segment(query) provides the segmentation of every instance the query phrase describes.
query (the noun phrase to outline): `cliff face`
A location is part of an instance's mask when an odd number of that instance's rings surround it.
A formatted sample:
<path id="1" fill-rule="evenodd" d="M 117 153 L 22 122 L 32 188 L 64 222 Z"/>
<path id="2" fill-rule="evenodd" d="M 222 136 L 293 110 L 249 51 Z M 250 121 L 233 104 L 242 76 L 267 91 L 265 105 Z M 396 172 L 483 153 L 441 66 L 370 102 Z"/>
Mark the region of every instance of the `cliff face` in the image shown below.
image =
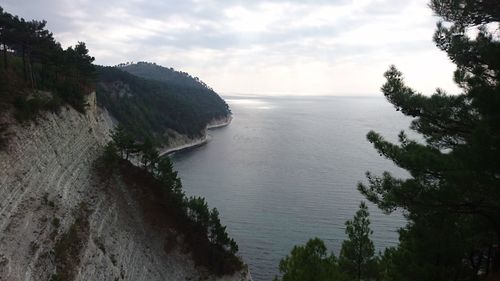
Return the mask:
<path id="1" fill-rule="evenodd" d="M 168 131 L 169 139 L 169 145 L 165 146 L 160 149 L 160 155 L 167 155 L 171 153 L 198 146 L 202 145 L 208 142 L 210 137 L 208 131 L 211 129 L 221 128 L 230 124 L 232 120 L 232 115 L 228 115 L 222 118 L 212 119 L 207 125 L 204 131 L 202 136 L 197 138 L 191 138 L 185 135 L 180 134 L 172 130 Z"/>
<path id="2" fill-rule="evenodd" d="M 121 184 L 103 185 L 93 167 L 94 160 L 102 153 L 103 146 L 109 139 L 109 132 L 112 127 L 111 119 L 106 111 L 96 106 L 95 95 L 91 95 L 89 102 L 90 107 L 84 116 L 71 108 L 63 108 L 60 114 L 47 113 L 35 123 L 24 126 L 13 124 L 10 128 L 11 137 L 7 149 L 0 152 L 0 280 L 48 280 L 55 278 L 78 280 L 194 280 L 205 278 L 214 279 L 195 267 L 188 253 L 182 253 L 177 250 L 165 251 L 165 235 L 146 222 L 135 193 Z M 226 280 L 252 280 L 249 275 L 243 273 L 222 278 Z"/>

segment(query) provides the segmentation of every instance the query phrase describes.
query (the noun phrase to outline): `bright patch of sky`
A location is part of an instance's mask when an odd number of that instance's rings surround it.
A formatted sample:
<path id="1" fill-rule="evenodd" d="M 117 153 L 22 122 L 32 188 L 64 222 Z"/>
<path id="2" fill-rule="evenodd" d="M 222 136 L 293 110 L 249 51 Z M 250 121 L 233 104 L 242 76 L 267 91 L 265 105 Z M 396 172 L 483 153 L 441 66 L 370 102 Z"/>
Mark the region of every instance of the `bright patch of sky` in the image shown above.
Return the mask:
<path id="1" fill-rule="evenodd" d="M 432 94 L 438 86 L 453 94 L 459 91 L 452 80 L 454 68 L 447 55 L 436 48 L 432 40 L 437 18 L 427 6 L 427 0 L 316 0 L 277 0 L 273 1 L 213 0 L 112 0 L 108 1 L 86 0 L 48 0 L 40 1 L 18 0 L 4 0 L 1 4 L 6 11 L 28 19 L 48 20 L 48 27 L 64 46 L 74 45 L 78 41 L 85 41 L 98 64 L 111 65 L 129 61 L 148 61 L 187 72 L 200 78 L 220 93 L 234 94 L 325 95 L 381 95 L 379 90 L 384 81 L 383 74 L 390 64 L 395 64 L 405 75 L 407 83 L 416 90 L 425 94 Z"/>

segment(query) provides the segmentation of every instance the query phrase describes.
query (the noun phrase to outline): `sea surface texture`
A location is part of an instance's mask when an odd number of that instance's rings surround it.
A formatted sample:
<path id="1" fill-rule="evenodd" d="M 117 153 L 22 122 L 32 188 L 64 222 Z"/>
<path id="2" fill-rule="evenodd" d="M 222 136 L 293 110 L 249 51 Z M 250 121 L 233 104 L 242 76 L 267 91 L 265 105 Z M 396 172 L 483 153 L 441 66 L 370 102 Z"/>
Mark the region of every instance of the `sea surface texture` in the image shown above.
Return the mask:
<path id="1" fill-rule="evenodd" d="M 345 233 L 345 221 L 353 217 L 363 196 L 357 191 L 357 182 L 365 181 L 365 171 L 379 174 L 386 170 L 403 177 L 408 175 L 388 160 L 380 156 L 366 139 L 366 135 L 371 129 L 379 132 L 388 139 L 396 142 L 398 133 L 402 130 L 407 131 L 411 120 L 395 110 L 383 97 L 242 97 L 226 96 L 226 100 L 233 110 L 234 120 L 230 126 L 211 131 L 209 144 L 173 155 L 175 167 L 183 181 L 185 192 L 191 196 L 202 196 L 207 199 L 210 207 L 216 207 L 220 212 L 222 220 L 228 227 L 228 232 L 239 244 L 240 254 L 248 265 L 255 281 L 271 280 L 278 272 L 279 261 L 297 244 L 303 244 L 311 237 L 318 237 L 324 240 L 331 251 L 338 255 Z M 406 223 L 401 214 L 385 215 L 373 205 L 369 204 L 375 247 L 380 250 L 397 244 L 397 229 Z"/>

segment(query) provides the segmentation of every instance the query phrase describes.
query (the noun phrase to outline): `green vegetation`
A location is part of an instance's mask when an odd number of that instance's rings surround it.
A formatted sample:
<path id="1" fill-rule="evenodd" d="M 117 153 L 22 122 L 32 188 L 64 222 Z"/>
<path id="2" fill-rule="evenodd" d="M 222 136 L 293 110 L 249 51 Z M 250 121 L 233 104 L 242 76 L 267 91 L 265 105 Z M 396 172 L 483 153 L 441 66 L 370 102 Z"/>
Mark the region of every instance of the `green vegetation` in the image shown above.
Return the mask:
<path id="1" fill-rule="evenodd" d="M 226 117 L 230 112 L 226 103 L 211 89 L 198 79 L 192 77 L 185 73 L 179 72 L 149 63 L 139 63 L 137 64 L 121 65 L 117 67 L 98 67 L 99 81 L 97 85 L 97 94 L 98 102 L 106 108 L 135 139 L 144 140 L 148 138 L 155 144 L 168 144 L 169 134 L 172 130 L 191 137 L 200 137 L 207 124 L 214 119 Z"/>
<path id="2" fill-rule="evenodd" d="M 54 249 L 54 260 L 57 272 L 52 275 L 51 280 L 73 280 L 78 271 L 78 267 L 80 266 L 80 255 L 85 246 L 88 241 L 89 235 L 89 226 L 88 215 L 89 211 L 85 205 L 81 204 L 76 211 L 76 218 L 74 223 L 70 227 L 67 232 L 63 233 L 56 243 Z"/>
<path id="3" fill-rule="evenodd" d="M 67 103 L 82 113 L 85 108 L 85 95 L 90 93 L 92 87 L 94 68 L 92 64 L 94 58 L 90 56 L 84 43 L 80 42 L 74 47 L 63 49 L 59 43 L 54 40 L 52 33 L 45 28 L 47 22 L 34 20 L 29 21 L 7 13 L 0 6 L 0 48 L 2 55 L 0 61 L 0 109 L 4 110 L 14 103 L 16 110 L 16 117 L 21 121 L 33 119 L 42 110 L 48 110 L 57 111 L 63 103 Z"/>
<path id="4" fill-rule="evenodd" d="M 197 77 L 193 77 L 185 72 L 177 71 L 172 68 L 166 68 L 154 63 L 144 62 L 139 62 L 135 63 L 129 63 L 117 65 L 117 67 L 136 76 L 153 80 L 166 82 L 177 87 L 183 88 L 187 91 L 189 89 L 197 89 L 200 91 L 191 93 L 193 95 L 210 95 L 214 102 L 218 100 L 217 96 L 210 87 Z M 207 100 L 203 102 L 211 102 Z"/>
<path id="5" fill-rule="evenodd" d="M 173 169 L 171 161 L 168 157 L 158 157 L 158 153 L 152 145 L 151 141 L 146 140 L 142 143 L 137 143 L 123 127 L 118 127 L 112 136 L 113 141 L 108 144 L 97 168 L 108 180 L 110 172 L 119 175 L 131 186 L 139 185 L 155 199 L 150 199 L 144 204 L 150 208 L 154 205 L 151 201 L 160 200 L 154 210 L 154 219 L 161 218 L 156 224 L 172 227 L 184 237 L 187 246 L 192 253 L 195 263 L 206 267 L 213 273 L 217 275 L 231 274 L 241 269 L 243 265 L 241 261 L 236 255 L 238 247 L 235 241 L 229 237 L 226 231 L 226 227 L 222 225 L 216 207 L 210 210 L 204 198 L 200 197 L 188 197 L 183 193 L 181 180 Z M 141 167 L 136 167 L 126 160 L 130 157 L 141 160 Z"/>
<path id="6" fill-rule="evenodd" d="M 56 229 L 59 228 L 60 224 L 60 219 L 55 217 L 54 217 L 52 221 L 52 224 Z"/>
<path id="7" fill-rule="evenodd" d="M 6 112 L 13 108 L 16 119 L 21 122 L 35 119 L 41 111 L 58 112 L 63 104 L 69 104 L 81 113 L 86 109 L 85 96 L 96 88 L 98 100 L 122 125 L 113 133 L 113 141 L 106 147 L 101 160 L 100 172 L 112 171 L 135 176 L 126 178 L 131 182 L 140 179 L 158 188 L 177 229 L 182 232 L 193 253 L 196 263 L 207 267 L 215 274 L 232 273 L 242 268 L 241 260 L 235 256 L 239 247 L 227 234 L 226 227 L 221 224 L 217 209 L 210 210 L 204 199 L 199 197 L 187 198 L 182 190 L 182 185 L 168 158 L 160 158 L 155 146 L 168 143 L 169 136 L 175 132 L 192 137 L 201 136 L 207 124 L 212 120 L 225 117 L 230 113 L 228 106 L 214 91 L 201 81 L 184 73 L 147 63 L 114 67 L 98 67 L 96 74 L 92 58 L 83 42 L 79 42 L 76 46 L 63 49 L 46 28 L 46 21 L 28 21 L 8 13 L 0 7 L 0 112 Z M 85 210 L 81 210 L 81 214 L 70 228 L 56 243 L 54 252 L 57 271 L 50 280 L 71 280 L 79 261 L 78 254 L 88 237 L 88 222 L 84 216 Z M 5 146 L 7 135 L 6 125 L 0 123 L 0 148 Z M 133 167 L 127 160 L 132 156 L 141 158 L 142 168 Z M 57 217 L 51 221 L 54 228 L 51 238 L 56 237 L 60 222 Z M 45 194 L 44 203 L 54 207 L 54 203 Z M 103 244 L 98 244 L 104 251 Z"/>
<path id="8" fill-rule="evenodd" d="M 407 225 L 399 231 L 399 246 L 387 249 L 379 258 L 372 259 L 373 247 L 367 239 L 369 233 L 361 220 L 354 219 L 353 224 L 361 223 L 358 229 L 349 222 L 347 231 L 351 242 L 344 242 L 339 265 L 342 272 L 352 274 L 357 267 L 356 280 L 500 280 L 500 80 L 500 45 L 499 36 L 500 8 L 498 1 L 432 0 L 430 7 L 446 22 L 438 24 L 434 39 L 438 47 L 447 53 L 449 57 L 457 66 L 454 78 L 463 93 L 456 95 L 448 95 L 441 90 L 429 97 L 420 94 L 405 85 L 402 74 L 393 65 L 385 74 L 387 81 L 382 87 L 382 91 L 390 103 L 405 115 L 414 117 L 410 128 L 425 137 L 423 142 L 412 140 L 402 131 L 399 136 L 399 145 L 388 142 L 380 135 L 372 131 L 366 136 L 379 153 L 410 173 L 410 177 L 406 179 L 395 178 L 387 172 L 378 177 L 367 172 L 368 184 L 359 184 L 359 190 L 369 200 L 388 213 L 400 209 L 408 220 Z M 309 269 L 310 265 L 288 263 L 282 280 L 294 280 L 289 275 L 299 276 L 305 266 Z M 318 281 L 326 269 L 312 271 Z M 343 280 L 332 274 L 328 280 Z M 356 253 L 354 245 L 366 251 Z M 337 264 L 326 264 L 333 271 Z M 377 269 L 374 275 L 368 273 L 373 268 Z M 348 267 L 341 266 L 345 258 Z"/>
<path id="9" fill-rule="evenodd" d="M 343 242 L 338 260 L 333 253 L 327 256 L 327 249 L 323 241 L 318 238 L 310 239 L 305 246 L 295 246 L 290 255 L 281 260 L 279 267 L 281 278 L 276 277 L 274 281 L 298 281 L 309 280 L 313 281 L 334 280 L 348 281 L 355 280 L 376 280 L 378 276 L 379 259 L 374 257 L 374 245 L 370 238 L 373 233 L 369 226 L 370 225 L 368 208 L 364 202 L 361 202 L 359 209 L 352 220 L 346 221 L 346 232 L 348 239 Z"/>
<path id="10" fill-rule="evenodd" d="M 206 125 L 214 119 L 226 117 L 230 112 L 226 103 L 208 86 L 196 77 L 151 63 L 123 64 L 116 67 L 97 67 L 97 74 L 93 64 L 94 58 L 90 56 L 88 50 L 83 42 L 79 42 L 76 46 L 65 49 L 54 39 L 52 33 L 45 28 L 46 21 L 29 21 L 7 13 L 0 6 L 0 111 L 5 112 L 14 106 L 16 119 L 22 122 L 35 119 L 42 110 L 58 112 L 62 104 L 67 103 L 82 113 L 85 109 L 85 95 L 96 89 L 99 103 L 108 109 L 111 113 L 135 138 L 142 141 L 148 138 L 156 145 L 167 144 L 174 131 L 192 137 L 201 136 Z M 4 145 L 6 137 L 2 133 L 3 128 L 0 123 L 0 147 Z"/>
<path id="11" fill-rule="evenodd" d="M 314 238 L 309 240 L 304 246 L 295 246 L 290 255 L 281 260 L 279 267 L 280 272 L 284 275 L 280 278 L 277 277 L 273 280 L 292 281 L 316 281 L 339 280 L 347 280 L 347 275 L 340 273 L 337 258 L 332 254 L 328 255 L 326 246 L 322 240 L 318 238 Z"/>
<path id="12" fill-rule="evenodd" d="M 356 276 L 358 280 L 367 280 L 374 276 L 374 270 L 376 266 L 374 258 L 374 245 L 370 238 L 373 233 L 369 225 L 370 225 L 368 208 L 364 202 L 361 203 L 358 210 L 352 221 L 346 221 L 346 233 L 349 239 L 343 242 L 339 257 L 339 264 L 342 271 L 352 276 Z"/>
<path id="13" fill-rule="evenodd" d="M 46 110 L 57 112 L 64 103 L 69 104 L 82 113 L 85 109 L 85 95 L 89 93 L 96 87 L 99 103 L 108 109 L 115 118 L 137 139 L 144 140 L 148 137 L 155 145 L 168 143 L 168 138 L 175 132 L 193 137 L 200 136 L 207 124 L 214 119 L 226 117 L 230 112 L 226 103 L 210 88 L 200 80 L 185 73 L 148 63 L 129 64 L 116 67 L 97 67 L 97 74 L 91 57 L 84 43 L 80 42 L 74 47 L 63 49 L 46 28 L 46 21 L 28 21 L 8 13 L 0 7 L 0 50 L 2 54 L 0 61 L 0 110 L 5 111 L 14 105 L 16 118 L 21 122 L 32 120 L 38 116 L 39 112 Z M 6 137 L 0 132 L 0 146 L 4 145 Z"/>

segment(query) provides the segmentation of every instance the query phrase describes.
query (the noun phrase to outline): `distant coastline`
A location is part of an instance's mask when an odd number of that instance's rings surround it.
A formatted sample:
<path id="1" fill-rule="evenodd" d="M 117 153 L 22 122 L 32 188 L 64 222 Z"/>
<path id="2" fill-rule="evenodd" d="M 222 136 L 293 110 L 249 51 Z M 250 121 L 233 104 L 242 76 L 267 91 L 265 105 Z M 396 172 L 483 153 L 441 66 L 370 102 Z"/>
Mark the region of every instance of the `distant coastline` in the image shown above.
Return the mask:
<path id="1" fill-rule="evenodd" d="M 185 150 L 190 149 L 204 145 L 209 141 L 209 135 L 207 131 L 220 128 L 228 126 L 232 121 L 233 117 L 231 114 L 223 118 L 215 119 L 208 123 L 201 138 L 196 138 L 194 139 L 185 137 L 177 140 L 174 145 L 170 147 L 166 147 L 160 150 L 160 156 L 170 155 L 171 154 Z"/>
<path id="2" fill-rule="evenodd" d="M 207 123 L 207 130 L 219 128 L 227 126 L 232 122 L 233 118 L 232 114 L 229 114 L 229 115 L 225 117 L 220 119 L 216 119 L 212 120 L 208 125 Z"/>

